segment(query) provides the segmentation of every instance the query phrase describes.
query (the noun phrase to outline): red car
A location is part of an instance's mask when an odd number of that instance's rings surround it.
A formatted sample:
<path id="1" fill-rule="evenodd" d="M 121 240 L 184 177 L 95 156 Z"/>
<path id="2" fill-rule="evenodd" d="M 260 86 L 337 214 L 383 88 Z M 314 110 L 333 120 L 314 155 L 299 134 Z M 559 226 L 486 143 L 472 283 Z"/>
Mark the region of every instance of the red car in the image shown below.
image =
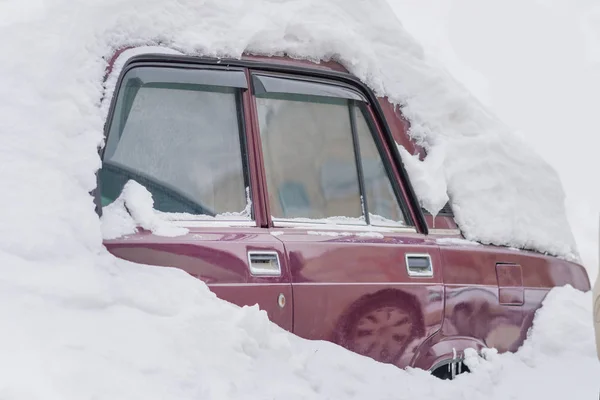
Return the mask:
<path id="1" fill-rule="evenodd" d="M 188 228 L 188 234 L 167 238 L 144 230 L 104 242 L 113 255 L 139 263 L 180 268 L 205 282 L 220 298 L 242 306 L 258 304 L 275 324 L 306 339 L 327 340 L 383 362 L 426 369 L 445 379 L 467 369 L 462 363 L 464 349 L 494 347 L 501 352 L 514 351 L 523 343 L 535 312 L 551 287 L 567 284 L 589 291 L 589 280 L 582 266 L 545 255 L 501 247 L 479 245 L 463 240 L 448 206 L 434 218 L 421 209 L 399 156 L 396 142 L 413 154 L 425 153 L 410 140 L 401 110 L 375 94 L 340 65 L 330 62 L 317 64 L 280 57 L 246 57 L 236 60 L 150 54 L 136 56 L 128 60 L 120 74 L 106 125 L 106 145 L 102 152 L 103 165 L 99 174 L 98 209 L 116 200 L 128 180 L 135 180 L 152 194 L 155 208 L 174 224 Z"/>

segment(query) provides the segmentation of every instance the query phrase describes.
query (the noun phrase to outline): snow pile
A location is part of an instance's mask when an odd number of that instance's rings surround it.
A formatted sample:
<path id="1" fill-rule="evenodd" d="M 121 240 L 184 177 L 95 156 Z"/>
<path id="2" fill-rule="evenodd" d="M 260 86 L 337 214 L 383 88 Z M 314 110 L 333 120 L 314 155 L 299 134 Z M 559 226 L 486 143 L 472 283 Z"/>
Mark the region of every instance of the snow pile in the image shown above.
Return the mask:
<path id="1" fill-rule="evenodd" d="M 446 178 L 443 169 L 444 158 L 445 159 L 443 150 L 436 148 L 429 152 L 425 160 L 420 161 L 418 154 L 412 155 L 402 146 L 398 144 L 398 149 L 402 158 L 406 170 L 410 177 L 412 186 L 423 207 L 429 211 L 435 216 L 444 206 L 449 201 L 445 180 Z"/>
<path id="2" fill-rule="evenodd" d="M 137 232 L 138 228 L 142 228 L 151 232 L 156 235 L 171 237 L 186 235 L 190 230 L 172 225 L 169 221 L 164 219 L 158 214 L 154 208 L 154 202 L 151 193 L 144 187 L 135 181 L 131 180 L 126 183 L 120 196 L 112 203 L 105 207 L 106 212 L 102 215 L 102 236 L 106 239 L 112 239 Z"/>
<path id="3" fill-rule="evenodd" d="M 0 277 L 0 319 L 4 321 L 0 343 L 0 398 L 9 400 L 26 399 L 199 399 L 393 399 L 404 400 L 455 399 L 526 400 L 533 398 L 561 399 L 566 398 L 583 399 L 596 397 L 600 365 L 595 357 L 590 314 L 590 296 L 569 288 L 558 288 L 550 294 L 535 323 L 536 329 L 518 354 L 498 354 L 488 351 L 483 360 L 471 354 L 467 362 L 473 373 L 461 376 L 453 382 L 441 381 L 422 370 L 402 370 L 347 351 L 328 342 L 308 341 L 295 337 L 269 322 L 265 313 L 254 307 L 240 308 L 218 300 L 203 284 L 179 270 L 159 267 L 145 267 L 117 260 L 106 254 L 99 255 L 92 265 L 86 258 L 70 264 L 50 262 L 44 266 L 2 253 L 2 261 L 11 264 Z"/>
<path id="4" fill-rule="evenodd" d="M 158 236 L 173 237 L 186 235 L 190 229 L 176 225 L 179 220 L 188 223 L 195 221 L 207 224 L 215 222 L 225 222 L 233 226 L 245 226 L 244 222 L 250 222 L 251 202 L 248 196 L 246 208 L 240 212 L 230 212 L 213 216 L 182 213 L 171 213 L 163 212 L 154 209 L 154 201 L 150 192 L 144 186 L 133 180 L 129 180 L 124 186 L 122 192 L 116 200 L 104 208 L 101 220 L 102 239 L 114 239 L 137 232 L 141 229 L 149 231 Z"/>

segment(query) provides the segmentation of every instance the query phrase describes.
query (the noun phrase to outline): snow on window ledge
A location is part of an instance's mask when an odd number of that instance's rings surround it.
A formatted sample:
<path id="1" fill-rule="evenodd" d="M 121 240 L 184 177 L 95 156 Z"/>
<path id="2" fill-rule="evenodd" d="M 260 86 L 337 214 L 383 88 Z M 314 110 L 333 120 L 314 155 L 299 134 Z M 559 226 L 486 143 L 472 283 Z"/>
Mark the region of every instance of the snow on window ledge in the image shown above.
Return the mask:
<path id="1" fill-rule="evenodd" d="M 251 203 L 249 199 L 246 207 L 242 212 L 221 214 L 214 216 L 183 213 L 171 213 L 155 210 L 151 193 L 142 185 L 130 179 L 125 185 L 120 196 L 114 202 L 103 208 L 103 214 L 101 220 L 101 227 L 103 239 L 110 240 L 137 233 L 140 228 L 150 231 L 157 236 L 174 237 L 186 235 L 189 231 L 186 227 L 195 226 L 246 226 L 253 225 L 254 221 L 248 216 L 251 208 Z"/>

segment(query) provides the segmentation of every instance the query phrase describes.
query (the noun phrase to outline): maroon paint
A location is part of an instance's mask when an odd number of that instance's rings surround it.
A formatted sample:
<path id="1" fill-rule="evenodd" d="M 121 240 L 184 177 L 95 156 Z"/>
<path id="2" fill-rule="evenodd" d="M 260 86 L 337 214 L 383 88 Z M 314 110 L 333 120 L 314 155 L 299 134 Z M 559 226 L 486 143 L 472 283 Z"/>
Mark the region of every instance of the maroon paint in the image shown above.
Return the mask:
<path id="1" fill-rule="evenodd" d="M 281 228 L 285 233 L 277 237 L 284 243 L 289 261 L 294 297 L 294 333 L 308 339 L 329 340 L 362 354 L 403 367 L 409 364 L 414 349 L 441 328 L 443 309 L 442 263 L 438 247 L 420 234 L 385 233 L 384 238 L 365 238 L 358 236 L 333 237 L 315 234 L 299 228 Z M 407 253 L 426 253 L 431 256 L 434 272 L 433 278 L 415 278 L 408 275 L 405 259 Z"/>
<path id="2" fill-rule="evenodd" d="M 399 110 L 399 107 L 392 104 L 387 97 L 379 98 L 379 105 L 383 112 L 384 116 L 394 140 L 401 145 L 412 155 L 419 154 L 424 157 L 424 150 L 410 139 L 408 133 L 410 126 L 409 122 L 403 117 Z"/>
<path id="3" fill-rule="evenodd" d="M 127 50 L 134 48 L 136 47 L 134 46 L 127 46 L 119 49 L 115 52 L 114 53 L 108 61 L 105 71 L 104 82 L 112 72 L 114 67 L 114 64 L 120 55 Z"/>
<path id="4" fill-rule="evenodd" d="M 116 240 L 104 241 L 107 248 L 118 257 L 145 264 L 177 267 L 206 282 L 219 297 L 239 305 L 259 304 L 273 322 L 308 339 L 325 339 L 402 367 L 409 365 L 429 369 L 447 362 L 470 347 L 477 349 L 493 346 L 502 351 L 514 351 L 522 344 L 536 311 L 551 287 L 569 284 L 581 290 L 589 290 L 590 284 L 584 269 L 579 265 L 536 253 L 491 246 L 463 246 L 435 241 L 436 236 L 425 236 L 419 233 L 385 233 L 384 238 L 367 238 L 354 235 L 335 237 L 312 234 L 300 228 L 277 228 L 283 235 L 275 237 L 259 226 L 268 226 L 269 215 L 256 109 L 252 96 L 247 90 L 243 97 L 254 210 L 258 226 L 233 228 L 215 227 L 190 228 L 188 235 L 172 238 L 159 237 L 143 232 Z M 276 251 L 279 255 L 282 271 L 282 277 L 262 278 L 250 276 L 247 255 L 251 250 Z M 395 139 L 413 154 L 425 155 L 408 137 L 408 125 L 401 115 L 386 99 L 379 99 L 384 115 Z M 433 262 L 434 278 L 416 278 L 408 275 L 404 257 L 406 253 L 429 253 Z M 335 63 L 313 64 L 309 62 L 282 58 L 244 57 L 254 60 L 344 71 L 343 67 Z M 451 217 L 436 217 L 435 228 L 451 229 L 456 226 Z M 285 294 L 288 303 L 282 308 L 277 303 L 278 294 Z M 359 345 L 365 343 L 379 345 L 377 352 Z M 394 168 L 394 179 L 400 179 L 398 171 Z M 431 217 L 427 222 L 432 229 L 434 221 Z M 109 71 L 119 51 L 111 60 Z M 391 158 L 387 148 L 384 156 Z"/>
<path id="5" fill-rule="evenodd" d="M 173 238 L 157 236 L 145 231 L 115 240 L 108 240 L 104 242 L 109 251 L 117 257 L 138 263 L 179 268 L 202 280 L 221 298 L 241 306 L 258 304 L 260 308 L 266 311 L 270 320 L 287 330 L 292 330 L 292 294 L 288 264 L 285 255 L 283 245 L 265 230 L 255 227 L 221 228 L 208 227 L 204 228 L 189 228 L 189 234 Z M 250 274 L 247 255 L 249 251 L 276 251 L 279 255 L 282 271 L 282 277 L 257 277 Z M 283 293 L 288 303 L 285 308 L 278 307 L 278 295 Z"/>
<path id="6" fill-rule="evenodd" d="M 524 288 L 523 283 L 522 268 L 520 265 L 512 263 L 498 263 L 496 266 L 496 272 L 498 288 L 498 300 L 500 305 L 515 305 L 522 306 L 524 303 Z"/>
<path id="7" fill-rule="evenodd" d="M 474 345 L 466 347 L 496 347 L 500 352 L 517 350 L 524 340 L 533 320 L 534 315 L 547 293 L 552 287 L 564 285 L 568 283 L 581 290 L 589 290 L 589 281 L 586 273 L 582 266 L 532 252 L 513 250 L 507 248 L 491 246 L 466 246 L 460 247 L 444 244 L 440 246 L 444 265 L 444 281 L 446 290 L 444 320 L 441 332 L 425 344 L 417 353 L 411 365 L 423 368 L 430 368 L 440 362 L 451 358 L 453 346 L 460 356 L 464 342 L 456 339 L 461 337 Z M 523 297 L 523 304 L 506 305 L 501 302 L 518 296 L 522 291 Z M 521 266 L 522 279 L 520 286 L 518 277 L 519 269 L 507 271 L 510 266 Z M 500 282 L 496 265 L 505 265 L 500 267 Z M 508 289 L 501 300 L 502 289 Z M 443 349 L 450 350 L 444 354 Z"/>

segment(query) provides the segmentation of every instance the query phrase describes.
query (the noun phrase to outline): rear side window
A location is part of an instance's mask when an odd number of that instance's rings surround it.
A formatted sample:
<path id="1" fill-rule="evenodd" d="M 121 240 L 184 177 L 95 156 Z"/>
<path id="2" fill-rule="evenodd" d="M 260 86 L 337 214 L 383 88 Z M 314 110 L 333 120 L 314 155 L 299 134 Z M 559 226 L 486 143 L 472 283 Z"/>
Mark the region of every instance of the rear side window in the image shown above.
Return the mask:
<path id="1" fill-rule="evenodd" d="M 118 197 L 125 183 L 131 179 L 143 185 L 152 193 L 156 209 L 162 211 L 212 215 L 245 210 L 247 201 L 246 190 L 248 182 L 241 122 L 240 90 L 247 84 L 242 71 L 189 70 L 154 67 L 138 67 L 127 72 L 122 82 L 111 123 L 101 170 L 101 193 L 103 205 L 107 205 Z"/>
<path id="2" fill-rule="evenodd" d="M 356 105 L 354 109 L 356 124 L 356 130 L 360 152 L 360 157 L 364 177 L 366 198 L 370 215 L 370 219 L 372 223 L 380 225 L 394 225 L 399 221 L 405 221 L 395 194 L 379 150 L 372 134 L 372 130 L 365 115 L 365 109 Z"/>
<path id="3" fill-rule="evenodd" d="M 253 75 L 253 81 L 258 112 L 260 133 L 271 213 L 275 219 L 307 218 L 320 219 L 340 217 L 349 223 L 405 226 L 406 221 L 388 176 L 388 171 L 381 158 L 379 149 L 373 138 L 374 133 L 363 113 L 364 100 L 360 94 L 344 86 L 269 76 Z"/>

